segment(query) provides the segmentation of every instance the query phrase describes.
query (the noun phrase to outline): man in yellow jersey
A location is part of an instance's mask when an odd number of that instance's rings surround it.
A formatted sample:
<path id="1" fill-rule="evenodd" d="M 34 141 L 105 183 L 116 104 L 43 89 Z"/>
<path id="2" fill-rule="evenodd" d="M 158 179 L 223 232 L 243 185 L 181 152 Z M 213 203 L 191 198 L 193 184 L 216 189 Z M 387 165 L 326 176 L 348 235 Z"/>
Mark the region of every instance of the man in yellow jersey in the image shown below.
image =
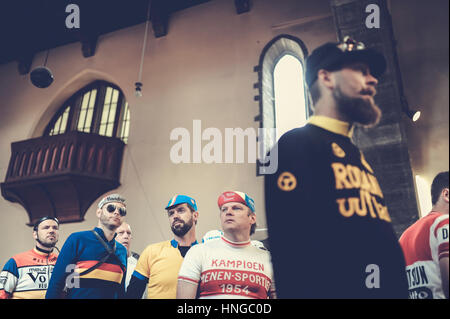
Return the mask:
<path id="1" fill-rule="evenodd" d="M 174 235 L 174 239 L 150 245 L 146 247 L 140 256 L 128 287 L 127 292 L 127 298 L 131 298 L 140 299 L 147 286 L 148 291 L 147 294 L 148 299 L 172 299 L 176 298 L 176 293 L 178 273 L 184 257 L 189 249 L 197 243 L 196 236 L 196 226 L 199 214 L 197 210 L 197 202 L 192 198 L 185 195 L 175 195 L 169 202 L 166 208 L 171 229 Z"/>

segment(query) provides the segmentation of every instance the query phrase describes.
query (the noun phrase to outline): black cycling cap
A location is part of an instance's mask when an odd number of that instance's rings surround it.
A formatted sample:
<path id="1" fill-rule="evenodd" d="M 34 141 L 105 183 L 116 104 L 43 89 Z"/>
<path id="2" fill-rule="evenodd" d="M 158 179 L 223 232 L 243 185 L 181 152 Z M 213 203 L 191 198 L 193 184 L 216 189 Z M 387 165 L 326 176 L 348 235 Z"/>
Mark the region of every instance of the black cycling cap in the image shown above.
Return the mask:
<path id="1" fill-rule="evenodd" d="M 38 228 L 39 224 L 45 221 L 46 220 L 54 220 L 58 225 L 59 227 L 59 222 L 57 218 L 55 217 L 49 216 L 45 216 L 41 218 L 34 224 L 33 229 L 35 232 Z"/>

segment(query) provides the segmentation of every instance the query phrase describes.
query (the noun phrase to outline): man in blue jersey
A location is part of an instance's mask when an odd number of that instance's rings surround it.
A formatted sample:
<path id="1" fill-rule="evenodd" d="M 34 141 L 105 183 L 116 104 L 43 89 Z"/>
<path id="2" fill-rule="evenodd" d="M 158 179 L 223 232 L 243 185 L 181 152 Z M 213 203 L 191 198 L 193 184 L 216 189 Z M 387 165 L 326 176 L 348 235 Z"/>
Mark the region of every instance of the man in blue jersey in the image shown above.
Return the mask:
<path id="1" fill-rule="evenodd" d="M 126 211 L 125 199 L 118 194 L 110 194 L 99 202 L 96 214 L 98 218 L 98 225 L 93 230 L 78 232 L 71 234 L 63 246 L 52 275 L 46 295 L 47 299 L 61 298 L 76 299 L 112 299 L 123 298 L 125 291 L 125 278 L 127 262 L 127 250 L 123 245 L 115 241 L 116 231 L 123 221 Z"/>

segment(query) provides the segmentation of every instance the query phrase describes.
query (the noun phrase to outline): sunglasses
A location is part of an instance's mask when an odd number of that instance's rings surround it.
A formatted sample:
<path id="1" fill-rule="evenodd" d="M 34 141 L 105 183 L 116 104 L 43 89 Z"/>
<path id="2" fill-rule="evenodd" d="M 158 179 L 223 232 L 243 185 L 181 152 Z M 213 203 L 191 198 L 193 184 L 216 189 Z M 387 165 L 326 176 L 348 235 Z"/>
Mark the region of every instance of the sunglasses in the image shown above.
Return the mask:
<path id="1" fill-rule="evenodd" d="M 125 216 L 126 214 L 127 213 L 125 208 L 120 207 L 113 204 L 109 204 L 106 206 L 106 210 L 110 213 L 114 213 L 118 208 L 119 213 L 121 216 Z"/>

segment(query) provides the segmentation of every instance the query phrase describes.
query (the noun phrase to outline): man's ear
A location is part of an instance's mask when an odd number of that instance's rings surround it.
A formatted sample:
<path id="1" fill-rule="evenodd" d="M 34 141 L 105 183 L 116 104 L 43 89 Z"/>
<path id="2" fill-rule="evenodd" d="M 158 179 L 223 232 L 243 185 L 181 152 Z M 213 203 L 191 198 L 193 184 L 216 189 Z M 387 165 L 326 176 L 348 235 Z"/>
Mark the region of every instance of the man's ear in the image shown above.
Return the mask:
<path id="1" fill-rule="evenodd" d="M 448 204 L 449 202 L 449 188 L 444 188 L 441 193 L 441 196 L 446 203 Z"/>
<path id="2" fill-rule="evenodd" d="M 254 213 L 250 213 L 249 217 L 250 217 L 253 222 L 252 224 L 256 223 L 256 214 Z"/>
<path id="3" fill-rule="evenodd" d="M 33 236 L 34 240 L 37 240 L 37 231 L 33 230 Z"/>
<path id="4" fill-rule="evenodd" d="M 194 211 L 193 213 L 194 219 L 195 224 L 197 224 L 198 219 L 199 215 L 199 212 L 198 211 Z"/>
<path id="5" fill-rule="evenodd" d="M 327 88 L 332 89 L 334 88 L 335 84 L 335 79 L 332 73 L 332 72 L 322 69 L 321 68 L 318 72 L 318 80 L 321 84 Z"/>
<path id="6" fill-rule="evenodd" d="M 101 214 L 102 209 L 101 211 L 101 209 L 97 209 L 96 214 L 97 218 L 100 218 Z"/>

